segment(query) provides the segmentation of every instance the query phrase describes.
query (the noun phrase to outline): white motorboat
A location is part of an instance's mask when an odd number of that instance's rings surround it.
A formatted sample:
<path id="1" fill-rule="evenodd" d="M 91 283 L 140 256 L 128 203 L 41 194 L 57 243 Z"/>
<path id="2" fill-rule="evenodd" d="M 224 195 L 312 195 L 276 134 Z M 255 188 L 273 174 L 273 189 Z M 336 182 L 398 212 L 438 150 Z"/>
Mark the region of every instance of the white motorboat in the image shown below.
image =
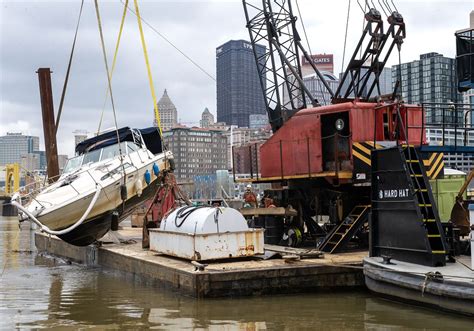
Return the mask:
<path id="1" fill-rule="evenodd" d="M 25 206 L 21 206 L 18 198 L 14 202 L 19 210 L 20 221 L 28 220 L 37 223 L 43 231 L 57 236 L 69 243 L 80 246 L 88 245 L 100 238 L 110 229 L 113 218 L 123 219 L 130 214 L 137 205 L 153 196 L 159 184 L 158 175 L 164 170 L 169 170 L 173 167 L 172 152 L 164 150 L 157 128 L 133 129 L 126 127 L 102 134 L 84 141 L 76 146 L 76 156 L 69 159 L 58 181 L 46 188 L 37 195 Z"/>

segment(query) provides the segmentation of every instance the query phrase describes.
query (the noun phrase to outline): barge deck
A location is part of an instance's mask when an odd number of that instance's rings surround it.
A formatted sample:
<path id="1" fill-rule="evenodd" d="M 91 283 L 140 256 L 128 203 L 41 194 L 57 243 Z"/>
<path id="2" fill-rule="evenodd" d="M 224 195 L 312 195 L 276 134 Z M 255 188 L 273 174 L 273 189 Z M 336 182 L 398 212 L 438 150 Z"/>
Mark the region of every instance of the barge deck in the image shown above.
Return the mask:
<path id="1" fill-rule="evenodd" d="M 94 266 L 107 268 L 126 273 L 140 280 L 157 286 L 169 288 L 185 295 L 202 298 L 211 297 L 242 296 L 310 292 L 333 289 L 348 289 L 364 287 L 364 275 L 361 267 L 363 258 L 367 256 L 367 252 L 355 252 L 294 259 L 294 252 L 288 251 L 292 256 L 286 259 L 239 259 L 212 261 L 206 262 L 204 270 L 198 270 L 196 264 L 186 260 L 159 254 L 142 248 L 141 243 L 142 229 L 132 228 L 123 228 L 118 231 L 118 235 L 129 243 L 114 243 L 97 246 L 76 247 L 68 244 L 53 236 L 48 236 L 39 232 L 35 233 L 35 241 L 38 251 L 65 258 L 74 262 Z M 265 251 L 274 252 L 274 247 L 269 246 Z"/>

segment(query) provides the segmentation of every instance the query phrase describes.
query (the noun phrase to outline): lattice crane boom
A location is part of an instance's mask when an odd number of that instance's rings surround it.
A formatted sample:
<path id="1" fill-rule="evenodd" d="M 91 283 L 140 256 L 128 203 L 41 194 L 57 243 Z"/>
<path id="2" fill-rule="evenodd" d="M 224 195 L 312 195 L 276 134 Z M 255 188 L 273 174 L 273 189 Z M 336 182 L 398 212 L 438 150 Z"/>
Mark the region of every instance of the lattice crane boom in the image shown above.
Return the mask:
<path id="1" fill-rule="evenodd" d="M 301 67 L 301 56 L 303 56 L 312 67 L 324 86 L 333 97 L 333 93 L 323 76 L 319 71 L 302 45 L 300 37 L 296 27 L 297 17 L 293 15 L 291 0 L 243 0 L 243 5 L 250 38 L 254 53 L 269 118 L 273 131 L 278 130 L 298 109 L 308 108 L 308 101 L 313 106 L 318 106 L 319 102 L 304 83 Z M 256 44 L 264 44 L 267 48 L 265 54 L 259 55 L 256 49 Z"/>

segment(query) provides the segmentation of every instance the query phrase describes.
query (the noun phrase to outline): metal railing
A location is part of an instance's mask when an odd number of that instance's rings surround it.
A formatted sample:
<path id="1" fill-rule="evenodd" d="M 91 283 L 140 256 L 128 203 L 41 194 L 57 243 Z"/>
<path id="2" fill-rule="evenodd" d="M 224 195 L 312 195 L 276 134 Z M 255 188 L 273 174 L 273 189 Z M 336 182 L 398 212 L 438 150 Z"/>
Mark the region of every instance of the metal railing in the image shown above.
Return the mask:
<path id="1" fill-rule="evenodd" d="M 374 117 L 374 144 L 381 135 L 378 129 L 380 118 L 377 114 L 377 112 L 387 108 L 391 108 L 390 116 L 395 116 L 395 120 L 393 117 L 385 119 L 383 123 L 393 130 L 388 137 L 384 134 L 384 140 L 389 140 L 396 141 L 397 144 L 415 144 L 426 149 L 436 150 L 448 152 L 464 152 L 469 149 L 474 149 L 474 134 L 471 141 L 469 132 L 474 131 L 474 123 L 469 118 L 474 116 L 474 107 L 468 104 L 454 103 L 424 103 L 418 106 L 408 105 L 399 102 L 380 106 L 375 108 L 376 113 Z M 427 130 L 437 130 L 432 133 Z M 422 112 L 417 117 L 417 112 Z M 419 138 L 415 137 L 419 134 Z"/>
<path id="2" fill-rule="evenodd" d="M 474 148 L 474 144 L 469 143 L 469 133 L 474 130 L 474 126 L 469 119 L 469 116 L 473 114 L 474 107 L 468 104 L 456 103 L 423 103 L 421 109 L 423 113 L 421 129 L 422 129 L 422 133 L 428 130 L 441 130 L 441 136 L 439 137 L 435 134 L 435 138 L 441 138 L 438 145 L 432 145 L 433 141 L 430 141 L 430 146 L 447 147 L 454 152 L 458 151 L 462 152 L 462 147 L 469 147 Z M 431 134 L 429 138 L 433 138 Z"/>

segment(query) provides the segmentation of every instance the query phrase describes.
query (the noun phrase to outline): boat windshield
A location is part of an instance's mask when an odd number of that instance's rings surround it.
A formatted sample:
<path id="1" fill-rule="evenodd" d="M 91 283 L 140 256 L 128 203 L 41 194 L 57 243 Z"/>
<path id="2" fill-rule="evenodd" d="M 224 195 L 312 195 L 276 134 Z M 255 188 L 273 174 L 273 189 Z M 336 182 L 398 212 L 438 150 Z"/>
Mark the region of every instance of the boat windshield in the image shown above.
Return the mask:
<path id="1" fill-rule="evenodd" d="M 118 144 L 116 144 L 104 148 L 102 149 L 102 153 L 101 160 L 104 160 L 113 158 L 119 155 L 120 154 L 118 146 Z M 121 146 L 122 148 L 122 152 L 125 152 L 124 147 L 125 146 Z"/>
<path id="2" fill-rule="evenodd" d="M 77 156 L 68 160 L 66 165 L 64 168 L 63 173 L 67 173 L 72 172 L 80 168 L 82 163 L 83 155 L 79 155 L 81 156 Z"/>
<path id="3" fill-rule="evenodd" d="M 120 155 L 119 144 L 115 144 L 101 149 L 95 150 L 73 158 L 69 159 L 65 167 L 64 168 L 63 173 L 67 173 L 72 172 L 78 169 L 83 165 L 96 162 L 102 161 L 116 157 Z M 126 154 L 131 153 L 139 149 L 139 148 L 136 144 L 129 142 L 122 142 L 120 145 L 122 153 Z"/>
<path id="4" fill-rule="evenodd" d="M 84 156 L 82 164 L 86 164 L 96 162 L 98 162 L 100 159 L 102 149 L 98 149 L 100 150 L 95 150 L 84 154 Z"/>
<path id="5" fill-rule="evenodd" d="M 131 153 L 136 151 L 140 149 L 140 147 L 136 144 L 132 142 L 127 141 L 127 153 Z"/>

